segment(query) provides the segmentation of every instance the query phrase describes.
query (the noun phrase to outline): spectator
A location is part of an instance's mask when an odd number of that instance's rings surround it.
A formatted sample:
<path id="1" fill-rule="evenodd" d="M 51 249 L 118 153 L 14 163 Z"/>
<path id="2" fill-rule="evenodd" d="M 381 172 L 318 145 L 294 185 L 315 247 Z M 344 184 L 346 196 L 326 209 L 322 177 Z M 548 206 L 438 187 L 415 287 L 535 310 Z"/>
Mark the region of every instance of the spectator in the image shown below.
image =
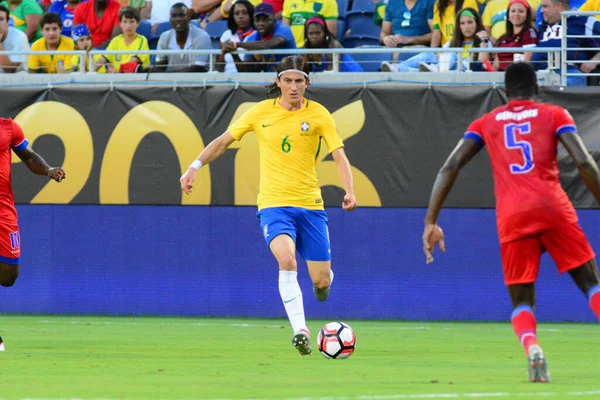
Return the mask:
<path id="1" fill-rule="evenodd" d="M 145 8 L 142 12 L 142 19 L 147 19 L 152 25 L 152 33 L 155 34 L 159 24 L 170 21 L 170 11 L 173 5 L 180 3 L 185 4 L 191 17 L 193 13 L 192 6 L 192 0 L 148 0 L 146 4 Z"/>
<path id="2" fill-rule="evenodd" d="M 580 9 L 582 6 L 581 11 L 600 11 L 600 5 L 598 0 L 588 0 L 587 2 L 584 0 L 571 0 L 570 3 L 571 11 L 575 11 Z M 542 12 L 542 8 L 541 3 L 537 9 L 535 26 L 537 30 L 542 25 L 544 21 Z M 600 19 L 600 14 L 595 18 Z"/>
<path id="3" fill-rule="evenodd" d="M 566 35 L 582 36 L 580 37 L 567 37 L 567 48 L 572 49 L 567 51 L 567 61 L 600 61 L 600 52 L 584 49 L 600 47 L 600 40 L 591 37 L 600 35 L 600 21 L 592 17 L 582 16 L 572 16 L 567 19 Z M 561 24 L 561 12 L 570 10 L 569 0 L 542 0 L 542 13 L 544 17 L 544 21 L 539 30 L 537 47 L 561 47 L 561 40 L 564 33 Z M 582 73 L 590 73 L 598 64 L 591 62 L 587 63 L 567 64 L 567 73 L 580 74 L 580 76 L 567 76 L 567 86 L 587 86 L 587 79 Z M 532 64 L 538 70 L 547 68 L 547 53 L 533 53 L 531 60 Z"/>
<path id="4" fill-rule="evenodd" d="M 434 0 L 389 0 L 387 5 L 380 35 L 381 42 L 386 46 L 391 48 L 418 45 L 430 45 L 432 37 L 433 19 Z"/>
<path id="5" fill-rule="evenodd" d="M 204 20 L 208 22 L 213 22 L 219 20 L 228 19 L 233 4 L 238 2 L 235 0 L 223 0 L 218 8 L 219 12 L 213 12 Z M 249 0 L 253 7 L 261 3 L 263 0 Z M 281 19 L 281 12 L 279 12 L 279 19 Z M 276 19 L 277 17 L 277 11 L 276 13 Z"/>
<path id="6" fill-rule="evenodd" d="M 212 49 L 210 37 L 205 31 L 195 26 L 190 24 L 189 9 L 184 3 L 177 3 L 171 7 L 170 13 L 171 15 L 170 21 L 173 29 L 163 33 L 160 37 L 158 43 L 157 50 L 207 50 Z M 158 55 L 156 64 L 151 70 L 155 72 L 206 72 L 209 59 L 209 54 L 179 54 L 175 55 Z"/>
<path id="7" fill-rule="evenodd" d="M 218 15 L 220 12 L 218 9 L 220 4 L 222 0 L 192 0 L 192 9 L 194 14 L 193 18 L 197 19 L 201 24 L 202 28 L 204 28 L 208 22 L 211 15 L 214 14 Z"/>
<path id="8" fill-rule="evenodd" d="M 506 33 L 497 40 L 497 48 L 535 47 L 537 40 L 537 32 L 532 26 L 532 12 L 529 3 L 525 0 L 511 0 L 507 11 L 508 17 L 506 21 Z M 531 53 L 527 53 L 527 58 L 524 57 L 523 53 L 505 53 L 499 52 L 495 54 L 492 66 L 494 71 L 504 71 L 509 65 L 515 61 L 529 61 L 531 57 Z M 489 61 L 490 53 L 480 53 L 480 59 Z"/>
<path id="9" fill-rule="evenodd" d="M 282 23 L 291 27 L 298 49 L 304 45 L 305 41 L 305 25 L 308 18 L 315 16 L 321 16 L 326 22 L 329 32 L 337 32 L 338 6 L 336 0 L 285 0 L 282 13 Z"/>
<path id="10" fill-rule="evenodd" d="M 23 32 L 13 27 L 9 26 L 8 22 L 10 13 L 7 7 L 3 5 L 0 5 L 0 51 L 29 51 L 29 45 L 27 37 Z M 27 62 L 27 55 L 0 55 L 0 72 L 13 73 L 25 70 Z"/>
<path id="11" fill-rule="evenodd" d="M 468 69 L 468 49 L 475 47 L 489 47 L 489 40 L 487 34 L 484 29 L 479 13 L 473 8 L 466 8 L 459 11 L 456 16 L 455 22 L 455 26 L 460 26 L 455 31 L 451 41 L 446 43 L 444 47 L 463 48 L 463 52 L 462 56 L 464 69 Z M 423 52 L 395 65 L 388 62 L 382 62 L 381 70 L 385 72 L 414 72 L 419 70 L 424 71 L 438 72 L 440 69 L 440 57 L 448 53 L 441 53 L 437 55 L 431 52 Z M 449 53 L 447 62 L 449 71 L 458 69 L 458 58 L 456 53 Z M 481 52 L 477 57 L 481 57 Z"/>
<path id="12" fill-rule="evenodd" d="M 52 3 L 50 7 L 49 12 L 54 12 L 61 16 L 62 23 L 63 27 L 62 34 L 64 36 L 71 37 L 71 33 L 73 22 L 74 17 L 75 9 L 83 0 L 61 0 Z"/>
<path id="13" fill-rule="evenodd" d="M 92 49 L 92 41 L 91 34 L 85 24 L 80 24 L 73 28 L 71 32 L 71 36 L 74 41 L 77 50 L 85 50 L 86 54 L 84 56 L 84 63 L 85 67 L 83 71 L 87 72 L 90 71 L 90 66 L 89 53 Z M 81 63 L 81 56 L 77 55 L 74 55 L 71 60 L 71 72 L 77 72 L 81 71 L 80 65 Z M 99 55 L 95 55 L 91 70 L 95 71 L 95 63 L 103 56 Z M 98 71 L 100 73 L 105 73 L 107 69 L 103 68 Z"/>
<path id="14" fill-rule="evenodd" d="M 328 31 L 325 20 L 319 16 L 315 16 L 308 19 L 306 23 L 305 34 L 305 41 L 304 48 L 322 49 L 331 48 L 343 48 L 332 33 Z M 308 64 L 311 72 L 320 72 L 328 70 L 332 70 L 333 65 L 332 61 L 333 55 L 325 53 L 323 54 L 304 54 L 303 57 Z M 348 54 L 344 53 L 340 55 L 340 72 L 363 72 L 362 67 Z"/>
<path id="15" fill-rule="evenodd" d="M 43 13 L 42 9 L 35 0 L 5 0 L 0 3 L 8 8 L 10 12 L 10 25 L 23 32 L 27 35 L 29 41 L 33 42 L 41 38 L 42 34 L 40 28 L 40 23 Z"/>
<path id="16" fill-rule="evenodd" d="M 220 48 L 223 48 L 224 43 L 230 41 L 239 43 L 243 41 L 248 37 L 255 32 L 254 25 L 254 6 L 247 0 L 237 0 L 233 6 L 233 11 L 229 14 L 227 24 L 229 29 L 223 33 L 220 39 Z M 234 58 L 233 54 L 221 54 L 218 59 L 217 69 L 223 72 L 230 73 L 234 73 L 238 72 L 235 61 L 240 62 L 239 57 Z"/>
<path id="17" fill-rule="evenodd" d="M 91 33 L 94 48 L 105 49 L 111 39 L 121 33 L 119 22 L 119 11 L 121 4 L 116 0 L 90 0 L 81 4 L 76 8 L 74 18 L 73 25 L 86 24 Z"/>
<path id="18" fill-rule="evenodd" d="M 434 6 L 433 31 L 430 46 L 433 47 L 440 47 L 452 39 L 455 29 L 456 11 L 469 7 L 478 10 L 478 5 L 476 0 L 437 0 Z"/>
<path id="19" fill-rule="evenodd" d="M 507 18 L 507 8 L 508 10 L 510 0 L 490 0 L 485 7 L 482 17 L 484 26 L 489 35 L 491 35 L 492 44 L 496 45 L 496 40 L 506 33 L 506 26 L 505 22 Z M 527 0 L 528 3 L 532 11 L 532 21 L 535 21 L 536 16 L 533 11 L 537 9 L 540 4 L 540 0 Z"/>
<path id="20" fill-rule="evenodd" d="M 256 31 L 248 37 L 245 41 L 237 43 L 230 40 L 223 45 L 223 52 L 228 53 L 239 48 L 248 50 L 285 49 L 296 49 L 296 42 L 292 32 L 289 26 L 282 24 L 278 24 L 275 19 L 273 6 L 268 3 L 261 3 L 255 8 L 254 15 L 254 22 Z M 245 55 L 243 64 L 238 64 L 239 70 L 252 71 L 274 71 L 277 65 L 287 54 L 278 54 L 276 55 Z"/>
<path id="21" fill-rule="evenodd" d="M 96 71 L 106 65 L 107 72 L 111 73 L 118 72 L 137 72 L 138 67 L 147 68 L 150 64 L 150 58 L 149 54 L 135 54 L 137 50 L 149 50 L 148 41 L 146 37 L 136 32 L 139 25 L 140 17 L 139 9 L 129 6 L 124 6 L 119 11 L 120 27 L 123 33 L 118 35 L 112 39 L 106 49 L 117 51 L 132 50 L 133 54 L 118 54 L 114 55 L 108 54 L 102 56 L 96 63 Z"/>
<path id="22" fill-rule="evenodd" d="M 75 47 L 72 39 L 65 37 L 60 34 L 62 30 L 62 22 L 60 16 L 55 13 L 47 13 L 42 17 L 41 24 L 43 37 L 32 44 L 31 51 L 72 51 Z M 58 54 L 52 55 L 30 55 L 28 65 L 30 73 L 52 73 L 50 74 L 70 72 L 72 55 Z"/>

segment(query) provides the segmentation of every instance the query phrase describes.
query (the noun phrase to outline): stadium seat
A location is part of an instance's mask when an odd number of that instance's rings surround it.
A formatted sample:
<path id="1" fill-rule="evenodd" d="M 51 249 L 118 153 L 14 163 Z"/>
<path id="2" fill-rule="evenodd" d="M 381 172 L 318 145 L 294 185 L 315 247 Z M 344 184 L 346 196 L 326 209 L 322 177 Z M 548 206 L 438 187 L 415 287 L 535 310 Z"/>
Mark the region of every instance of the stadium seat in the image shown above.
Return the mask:
<path id="1" fill-rule="evenodd" d="M 338 19 L 337 24 L 337 30 L 336 37 L 340 43 L 343 39 L 345 35 L 346 28 L 346 24 L 344 20 Z"/>
<path id="2" fill-rule="evenodd" d="M 153 36 L 151 32 L 152 25 L 149 21 L 145 20 L 141 20 L 139 23 L 137 30 L 137 33 L 142 35 L 146 37 L 149 41 Z"/>
<path id="3" fill-rule="evenodd" d="M 338 18 L 341 19 L 345 19 L 346 15 L 348 11 L 348 0 L 337 0 L 338 8 Z"/>
<path id="4" fill-rule="evenodd" d="M 352 58 L 362 67 L 364 72 L 378 72 L 380 67 L 381 62 L 386 61 L 392 61 L 392 53 L 379 53 L 369 54 L 363 53 L 365 54 L 351 54 Z M 361 46 L 364 47 L 375 47 L 379 48 L 382 46 Z"/>
<path id="5" fill-rule="evenodd" d="M 343 37 L 342 45 L 347 48 L 352 48 L 362 46 L 380 46 L 380 41 L 378 36 L 376 37 L 365 35 L 350 35 L 344 38 Z"/>
<path id="6" fill-rule="evenodd" d="M 375 2 L 372 0 L 353 0 L 352 5 L 350 9 L 350 11 L 358 11 L 374 13 L 375 9 Z"/>
<path id="7" fill-rule="evenodd" d="M 215 39 L 220 39 L 220 38 L 225 31 L 228 30 L 227 24 L 227 20 L 220 20 L 218 21 L 210 22 L 207 24 L 205 29 L 211 38 L 212 39 L 217 38 Z"/>
<path id="8" fill-rule="evenodd" d="M 172 29 L 171 23 L 169 22 L 163 22 L 159 24 L 156 31 L 156 36 L 159 37 L 162 33 Z"/>
<path id="9" fill-rule="evenodd" d="M 349 12 L 346 18 L 347 29 L 351 30 L 350 31 L 350 35 L 357 36 L 368 36 L 379 37 L 381 30 L 381 28 L 374 23 L 373 17 L 373 13 L 361 12 L 356 12 Z"/>
<path id="10" fill-rule="evenodd" d="M 190 24 L 196 26 L 196 27 L 201 28 L 200 22 L 196 19 L 192 19 L 190 22 Z"/>

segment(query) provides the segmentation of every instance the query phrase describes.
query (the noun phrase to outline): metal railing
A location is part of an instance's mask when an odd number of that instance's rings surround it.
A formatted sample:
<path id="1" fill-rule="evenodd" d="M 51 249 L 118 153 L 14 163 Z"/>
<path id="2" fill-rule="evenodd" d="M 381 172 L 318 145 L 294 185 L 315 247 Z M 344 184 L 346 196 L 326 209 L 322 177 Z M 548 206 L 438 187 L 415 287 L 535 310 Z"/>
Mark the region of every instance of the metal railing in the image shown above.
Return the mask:
<path id="1" fill-rule="evenodd" d="M 567 86 L 567 76 L 580 76 L 583 74 L 577 73 L 569 73 L 567 70 L 569 64 L 575 64 L 592 63 L 599 64 L 600 61 L 592 61 L 588 60 L 586 61 L 568 60 L 568 51 L 578 50 L 582 50 L 582 48 L 569 48 L 567 42 L 569 38 L 587 38 L 600 37 L 600 36 L 584 35 L 569 35 L 567 28 L 567 19 L 571 16 L 582 16 L 595 17 L 600 15 L 600 12 L 569 11 L 561 13 L 561 25 L 566 28 L 562 30 L 563 33 L 561 39 L 561 86 Z M 600 52 L 600 48 L 585 48 L 586 51 L 595 51 Z M 587 73 L 583 76 L 600 76 L 600 73 Z"/>

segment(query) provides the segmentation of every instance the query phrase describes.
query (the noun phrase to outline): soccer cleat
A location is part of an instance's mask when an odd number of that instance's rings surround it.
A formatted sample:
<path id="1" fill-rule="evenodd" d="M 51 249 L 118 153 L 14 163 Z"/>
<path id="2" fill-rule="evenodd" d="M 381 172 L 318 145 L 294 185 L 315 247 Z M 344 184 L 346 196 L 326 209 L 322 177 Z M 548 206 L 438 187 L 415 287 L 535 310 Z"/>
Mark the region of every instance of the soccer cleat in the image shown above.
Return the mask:
<path id="1" fill-rule="evenodd" d="M 301 330 L 293 336 L 292 342 L 294 346 L 304 358 L 305 355 L 312 355 L 312 350 L 310 342 L 310 336 L 306 330 Z"/>
<path id="2" fill-rule="evenodd" d="M 398 72 L 398 67 L 394 64 L 391 63 L 387 61 L 383 61 L 380 66 L 380 71 L 383 72 Z"/>
<path id="3" fill-rule="evenodd" d="M 0 351 L 5 351 L 5 347 L 2 339 L 0 336 Z"/>
<path id="4" fill-rule="evenodd" d="M 330 293 L 330 287 L 323 289 L 318 288 L 316 285 L 313 285 L 313 292 L 318 301 L 323 302 L 327 299 Z"/>
<path id="5" fill-rule="evenodd" d="M 548 370 L 548 366 L 542 350 L 538 345 L 533 345 L 529 347 L 528 358 L 528 377 L 530 382 L 537 382 L 546 383 L 550 382 L 550 375 Z"/>

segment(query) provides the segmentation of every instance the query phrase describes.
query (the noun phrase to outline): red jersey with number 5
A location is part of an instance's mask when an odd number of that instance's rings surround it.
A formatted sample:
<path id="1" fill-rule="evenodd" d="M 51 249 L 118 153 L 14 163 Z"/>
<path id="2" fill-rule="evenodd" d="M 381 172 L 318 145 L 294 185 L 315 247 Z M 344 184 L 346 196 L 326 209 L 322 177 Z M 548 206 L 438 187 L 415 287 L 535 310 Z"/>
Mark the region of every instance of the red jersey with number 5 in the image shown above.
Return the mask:
<path id="1" fill-rule="evenodd" d="M 19 125 L 11 119 L 0 118 L 0 222 L 5 223 L 16 223 L 17 219 L 17 213 L 14 204 L 14 200 L 11 183 L 11 165 L 12 157 L 11 150 L 18 151 L 24 150 L 28 145 L 28 141 L 26 140 L 23 132 Z"/>
<path id="2" fill-rule="evenodd" d="M 577 222 L 577 217 L 574 207 L 560 184 L 557 157 L 558 136 L 568 132 L 576 133 L 577 129 L 573 119 L 566 109 L 558 106 L 538 103 L 531 100 L 512 100 L 505 106 L 499 107 L 475 121 L 470 126 L 463 137 L 481 142 L 486 145 L 492 167 L 495 191 L 497 224 L 500 242 L 507 242 L 535 234 L 565 224 Z"/>

